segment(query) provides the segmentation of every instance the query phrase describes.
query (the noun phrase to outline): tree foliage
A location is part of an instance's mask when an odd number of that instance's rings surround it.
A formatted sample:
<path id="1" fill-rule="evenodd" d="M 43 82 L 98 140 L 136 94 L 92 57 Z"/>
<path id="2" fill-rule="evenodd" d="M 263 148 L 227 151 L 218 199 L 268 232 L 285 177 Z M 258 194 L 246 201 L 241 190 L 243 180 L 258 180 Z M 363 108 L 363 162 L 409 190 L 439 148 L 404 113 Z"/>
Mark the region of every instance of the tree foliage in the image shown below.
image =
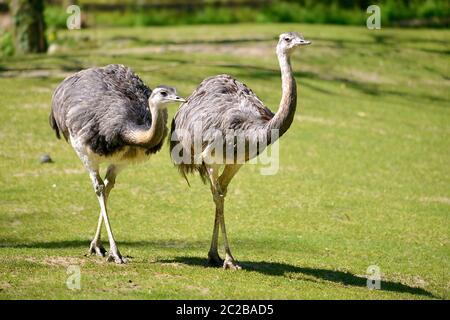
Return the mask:
<path id="1" fill-rule="evenodd" d="M 44 5 L 42 0 L 12 0 L 10 6 L 11 12 L 13 17 L 14 35 L 14 39 L 15 49 L 17 53 L 31 53 L 46 52 L 47 48 L 47 42 L 45 36 Z"/>

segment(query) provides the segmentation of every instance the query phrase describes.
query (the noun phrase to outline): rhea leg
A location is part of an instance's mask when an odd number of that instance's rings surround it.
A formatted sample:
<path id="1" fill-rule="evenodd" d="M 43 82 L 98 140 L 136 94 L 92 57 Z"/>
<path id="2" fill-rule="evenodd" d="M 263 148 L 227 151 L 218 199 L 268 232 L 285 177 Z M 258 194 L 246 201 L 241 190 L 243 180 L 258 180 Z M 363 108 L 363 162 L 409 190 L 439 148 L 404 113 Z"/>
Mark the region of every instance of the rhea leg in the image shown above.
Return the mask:
<path id="1" fill-rule="evenodd" d="M 239 170 L 241 168 L 242 164 L 228 164 L 230 165 L 226 165 L 222 173 L 219 178 L 219 182 L 222 190 L 223 193 L 224 191 L 224 196 L 226 196 L 226 194 L 228 186 L 232 179 Z"/>
<path id="2" fill-rule="evenodd" d="M 106 253 L 106 251 L 103 245 L 100 236 L 101 238 L 101 229 L 103 220 L 102 213 L 100 210 L 98 221 L 96 232 L 94 237 L 90 244 L 89 250 L 89 254 L 95 254 L 99 256 L 104 257 Z"/>
<path id="3" fill-rule="evenodd" d="M 89 173 L 93 186 L 99 202 L 100 208 L 99 226 L 97 227 L 98 239 L 100 239 L 101 220 L 104 220 L 110 244 L 110 251 L 108 257 L 108 262 L 113 260 L 117 263 L 124 263 L 125 261 L 120 254 L 113 236 L 108 217 L 106 207 L 106 195 L 105 186 L 99 174 L 99 166 L 97 162 L 92 160 L 89 156 L 89 153 L 83 143 L 79 138 L 74 138 L 71 134 L 70 139 L 71 144 L 82 162 Z"/>
<path id="4" fill-rule="evenodd" d="M 113 261 L 119 264 L 126 262 L 122 257 L 117 247 L 112 231 L 107 213 L 106 204 L 106 197 L 105 186 L 97 170 L 94 172 L 90 172 L 90 176 L 100 205 L 101 215 L 105 224 L 106 229 L 108 236 L 110 246 L 110 250 L 108 256 L 107 261 Z"/>
<path id="5" fill-rule="evenodd" d="M 210 249 L 208 253 L 208 264 L 218 266 L 223 264 L 223 260 L 220 257 L 218 253 L 218 240 L 220 220 L 220 213 L 218 210 L 217 204 L 216 206 L 215 219 L 214 223 L 212 239 Z M 216 202 L 216 197 L 220 195 L 220 187 L 218 181 L 218 166 L 209 166 L 205 169 L 207 169 L 211 187 L 211 191 L 213 196 L 214 202 Z"/>
<path id="6" fill-rule="evenodd" d="M 217 248 L 218 244 L 218 239 L 219 227 L 220 225 L 224 241 L 226 258 L 222 265 L 226 269 L 230 268 L 235 270 L 241 268 L 235 261 L 231 253 L 226 232 L 224 217 L 224 200 L 226 193 L 226 189 L 233 176 L 236 174 L 240 167 L 240 165 L 227 165 L 220 177 L 218 176 L 219 166 L 207 166 L 207 169 L 211 185 L 211 190 L 213 195 L 213 199 L 215 203 L 216 211 L 211 247 L 208 256 L 208 262 L 212 264 L 222 264 L 222 259 L 220 259 Z"/>
<path id="7" fill-rule="evenodd" d="M 242 165 L 226 165 L 222 174 L 219 178 L 219 182 L 222 193 L 222 197 L 218 199 L 218 203 L 216 203 L 216 207 L 218 207 L 221 212 L 220 216 L 220 224 L 224 243 L 225 253 L 225 260 L 223 266 L 224 269 L 228 269 L 237 270 L 242 269 L 236 262 L 232 255 L 227 237 L 224 216 L 224 201 L 226 194 L 228 185 L 231 181 L 234 176 L 238 171 Z"/>
<path id="8" fill-rule="evenodd" d="M 90 245 L 90 249 L 89 250 L 90 254 L 96 254 L 105 257 L 106 251 L 103 246 L 101 239 L 101 230 L 102 226 L 103 218 L 102 212 L 100 210 L 99 216 L 98 223 L 95 235 Z M 110 191 L 113 189 L 115 183 L 116 177 L 120 169 L 117 165 L 110 165 L 107 170 L 104 183 L 105 187 L 105 203 L 107 203 L 109 196 Z"/>

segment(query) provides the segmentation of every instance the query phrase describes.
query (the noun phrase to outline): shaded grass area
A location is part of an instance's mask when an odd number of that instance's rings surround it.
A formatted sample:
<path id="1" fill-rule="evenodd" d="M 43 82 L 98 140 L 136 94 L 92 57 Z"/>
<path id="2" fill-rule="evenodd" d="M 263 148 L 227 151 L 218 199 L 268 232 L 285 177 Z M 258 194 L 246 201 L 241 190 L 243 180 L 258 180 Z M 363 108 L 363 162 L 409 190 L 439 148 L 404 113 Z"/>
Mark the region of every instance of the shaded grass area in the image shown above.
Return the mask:
<path id="1" fill-rule="evenodd" d="M 334 282 L 344 286 L 353 286 L 367 288 L 367 277 L 357 276 L 348 272 L 347 272 L 316 268 L 305 268 L 283 263 L 259 261 L 241 261 L 240 263 L 246 270 L 258 272 L 264 275 L 275 276 L 285 276 L 288 274 L 301 274 L 301 276 L 311 277 L 313 281 L 325 281 Z M 435 297 L 431 293 L 421 288 L 416 288 L 401 284 L 401 283 L 386 281 L 388 282 L 383 282 L 383 290 L 401 293 L 408 293 L 416 295 L 421 295 L 429 297 Z M 178 257 L 174 260 L 163 261 L 168 263 L 178 262 L 183 263 L 188 265 L 208 267 L 208 266 L 204 258 L 192 257 Z"/>
<path id="2" fill-rule="evenodd" d="M 0 62 L 0 296 L 7 299 L 26 298 L 157 298 L 343 299 L 449 299 L 449 166 L 450 162 L 448 31 L 387 29 L 376 32 L 354 27 L 291 25 L 256 25 L 84 30 L 80 32 L 62 32 L 57 35 L 58 50 L 54 55 L 4 58 Z M 299 30 L 314 43 L 294 56 L 293 63 L 299 85 L 299 104 L 295 120 L 290 130 L 280 141 L 280 169 L 275 176 L 261 176 L 259 170 L 264 165 L 244 167 L 231 184 L 226 203 L 226 220 L 233 253 L 245 268 L 240 273 L 205 267 L 213 223 L 213 204 L 208 188 L 192 177 L 190 189 L 170 163 L 167 146 L 145 164 L 129 167 L 120 175 L 109 204 L 112 224 L 121 252 L 132 260 L 125 266 L 112 265 L 99 258 L 84 256 L 94 231 L 98 212 L 97 203 L 87 175 L 69 145 L 56 140 L 47 123 L 52 91 L 65 76 L 88 66 L 122 63 L 130 66 L 152 87 L 162 84 L 175 85 L 182 96 L 188 96 L 204 77 L 221 73 L 229 73 L 247 84 L 274 112 L 281 96 L 279 73 L 274 51 L 277 35 L 286 30 Z M 80 291 L 69 291 L 65 285 L 68 265 L 80 265 L 82 278 Z M 371 265 L 379 265 L 382 275 L 381 290 L 368 290 L 366 286 L 367 268 Z M 38 160 L 41 153 L 50 153 L 55 163 L 41 165 Z M 169 106 L 170 118 L 177 107 Z"/>

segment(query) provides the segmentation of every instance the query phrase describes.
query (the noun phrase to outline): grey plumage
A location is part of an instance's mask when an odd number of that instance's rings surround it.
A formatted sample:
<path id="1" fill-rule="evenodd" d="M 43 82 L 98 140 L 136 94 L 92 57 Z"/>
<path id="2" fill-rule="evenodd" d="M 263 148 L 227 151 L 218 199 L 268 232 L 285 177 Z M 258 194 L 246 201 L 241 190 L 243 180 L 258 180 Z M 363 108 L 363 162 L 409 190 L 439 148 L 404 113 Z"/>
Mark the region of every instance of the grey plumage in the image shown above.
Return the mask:
<path id="1" fill-rule="evenodd" d="M 179 109 L 174 118 L 171 125 L 170 146 L 171 156 L 182 175 L 186 178 L 187 174 L 198 172 L 203 181 L 209 181 L 216 208 L 216 215 L 211 246 L 208 256 L 210 263 L 217 264 L 222 262 L 217 250 L 218 230 L 220 225 L 224 239 L 226 258 L 223 262 L 223 268 L 240 269 L 230 251 L 226 235 L 223 208 L 228 185 L 243 163 L 253 157 L 257 156 L 262 150 L 258 147 L 257 152 L 251 153 L 248 146 L 257 144 L 262 140 L 270 144 L 283 135 L 289 128 L 293 120 L 297 102 L 297 89 L 290 62 L 290 55 L 297 46 L 310 44 L 299 33 L 289 32 L 280 35 L 277 47 L 277 54 L 280 66 L 282 79 L 282 97 L 279 108 L 276 114 L 270 111 L 252 91 L 245 85 L 228 75 L 219 75 L 205 79 Z M 225 150 L 230 149 L 234 155 L 230 164 L 230 157 L 218 159 L 209 155 L 209 150 L 218 148 Z M 199 133 L 201 137 L 201 150 L 195 150 L 195 137 Z M 245 150 L 239 149 L 237 141 L 240 140 L 245 146 Z M 279 136 L 272 137 L 273 129 L 277 132 Z M 231 135 L 231 143 L 224 138 Z M 177 149 L 181 145 L 181 152 Z M 183 157 L 186 153 L 190 157 Z M 224 171 L 220 172 L 222 166 Z M 218 152 L 222 156 L 223 152 Z"/>
<path id="2" fill-rule="evenodd" d="M 123 134 L 129 130 L 149 129 L 152 124 L 148 101 L 152 91 L 144 83 L 132 70 L 122 65 L 109 65 L 101 68 L 92 68 L 78 72 L 64 80 L 55 91 L 52 102 L 52 111 L 50 115 L 50 123 L 59 139 L 61 132 L 67 141 L 70 135 L 69 131 L 76 136 L 82 136 L 84 142 L 96 153 L 103 156 L 107 156 L 122 150 L 127 145 L 132 145 Z M 161 148 L 162 143 L 153 148 L 150 152 L 157 152 Z M 167 113 L 164 114 L 167 120 Z"/>
<path id="3" fill-rule="evenodd" d="M 100 215 L 96 233 L 90 247 L 90 253 L 97 254 L 103 256 L 106 252 L 100 239 L 101 229 L 104 220 L 108 235 L 110 246 L 108 261 L 119 263 L 125 262 L 117 248 L 107 214 L 106 203 L 110 192 L 114 186 L 117 174 L 129 163 L 146 160 L 150 154 L 155 153 L 160 150 L 167 132 L 167 110 L 164 105 L 170 102 L 181 102 L 186 101 L 177 95 L 175 88 L 167 86 L 156 87 L 153 91 L 130 69 L 122 65 L 109 65 L 101 68 L 93 68 L 81 71 L 65 79 L 55 90 L 52 101 L 52 107 L 49 117 L 49 121 L 58 138 L 62 135 L 73 147 L 89 174 L 100 205 Z M 108 163 L 108 168 L 104 180 L 100 176 L 99 169 L 100 163 Z"/>
<path id="4" fill-rule="evenodd" d="M 257 132 L 261 133 L 261 129 L 267 134 L 267 125 L 274 115 L 251 90 L 244 84 L 227 74 L 223 74 L 207 78 L 201 83 L 177 112 L 171 124 L 170 150 L 174 148 L 179 141 L 189 150 L 196 124 L 202 124 L 202 141 L 212 141 L 213 137 L 207 136 L 208 132 L 221 132 L 223 139 L 228 132 L 235 134 L 240 133 L 246 141 L 257 140 Z M 191 158 L 189 162 L 178 163 L 178 168 L 183 175 L 197 171 L 205 182 L 207 178 L 207 174 L 203 165 L 194 163 L 195 152 L 190 152 Z M 183 129 L 181 134 L 175 131 L 178 127 Z M 189 137 L 183 136 L 182 133 L 192 133 Z M 203 149 L 207 148 L 206 144 Z"/>

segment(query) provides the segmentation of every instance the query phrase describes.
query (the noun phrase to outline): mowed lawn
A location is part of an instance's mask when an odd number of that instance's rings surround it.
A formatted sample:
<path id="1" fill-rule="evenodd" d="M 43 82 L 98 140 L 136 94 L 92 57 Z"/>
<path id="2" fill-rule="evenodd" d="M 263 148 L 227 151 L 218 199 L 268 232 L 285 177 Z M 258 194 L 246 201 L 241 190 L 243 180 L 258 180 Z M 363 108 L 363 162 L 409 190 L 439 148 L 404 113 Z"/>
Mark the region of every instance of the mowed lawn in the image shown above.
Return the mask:
<path id="1" fill-rule="evenodd" d="M 374 32 L 362 27 L 346 27 L 279 24 L 82 30 L 57 32 L 59 46 L 54 54 L 0 59 L 0 299 L 57 299 L 241 299 L 449 299 L 450 225 L 450 30 L 413 30 L 384 28 Z M 275 112 L 281 95 L 280 75 L 274 50 L 279 32 L 298 30 L 314 44 L 298 51 L 292 58 L 299 89 L 298 109 L 290 131 L 280 140 L 280 166 L 277 175 L 265 176 L 260 174 L 261 165 L 246 165 L 231 183 L 226 201 L 225 215 L 231 247 L 244 270 L 234 272 L 205 266 L 214 220 L 212 196 L 208 187 L 192 176 L 190 189 L 171 163 L 167 146 L 147 162 L 127 169 L 119 177 L 109 203 L 110 219 L 122 254 L 131 258 L 127 265 L 107 264 L 103 258 L 85 256 L 96 226 L 99 207 L 88 176 L 69 145 L 56 139 L 47 122 L 52 92 L 64 77 L 83 68 L 118 63 L 129 65 L 152 87 L 160 84 L 175 85 L 181 95 L 188 96 L 205 77 L 222 73 L 229 73 L 246 84 Z M 71 265 L 80 266 L 81 290 L 69 290 L 66 285 L 67 269 Z M 381 290 L 369 290 L 366 285 L 367 270 L 373 264 L 381 270 Z M 55 163 L 40 165 L 39 156 L 49 153 Z M 172 104 L 169 108 L 170 120 L 178 107 Z"/>

